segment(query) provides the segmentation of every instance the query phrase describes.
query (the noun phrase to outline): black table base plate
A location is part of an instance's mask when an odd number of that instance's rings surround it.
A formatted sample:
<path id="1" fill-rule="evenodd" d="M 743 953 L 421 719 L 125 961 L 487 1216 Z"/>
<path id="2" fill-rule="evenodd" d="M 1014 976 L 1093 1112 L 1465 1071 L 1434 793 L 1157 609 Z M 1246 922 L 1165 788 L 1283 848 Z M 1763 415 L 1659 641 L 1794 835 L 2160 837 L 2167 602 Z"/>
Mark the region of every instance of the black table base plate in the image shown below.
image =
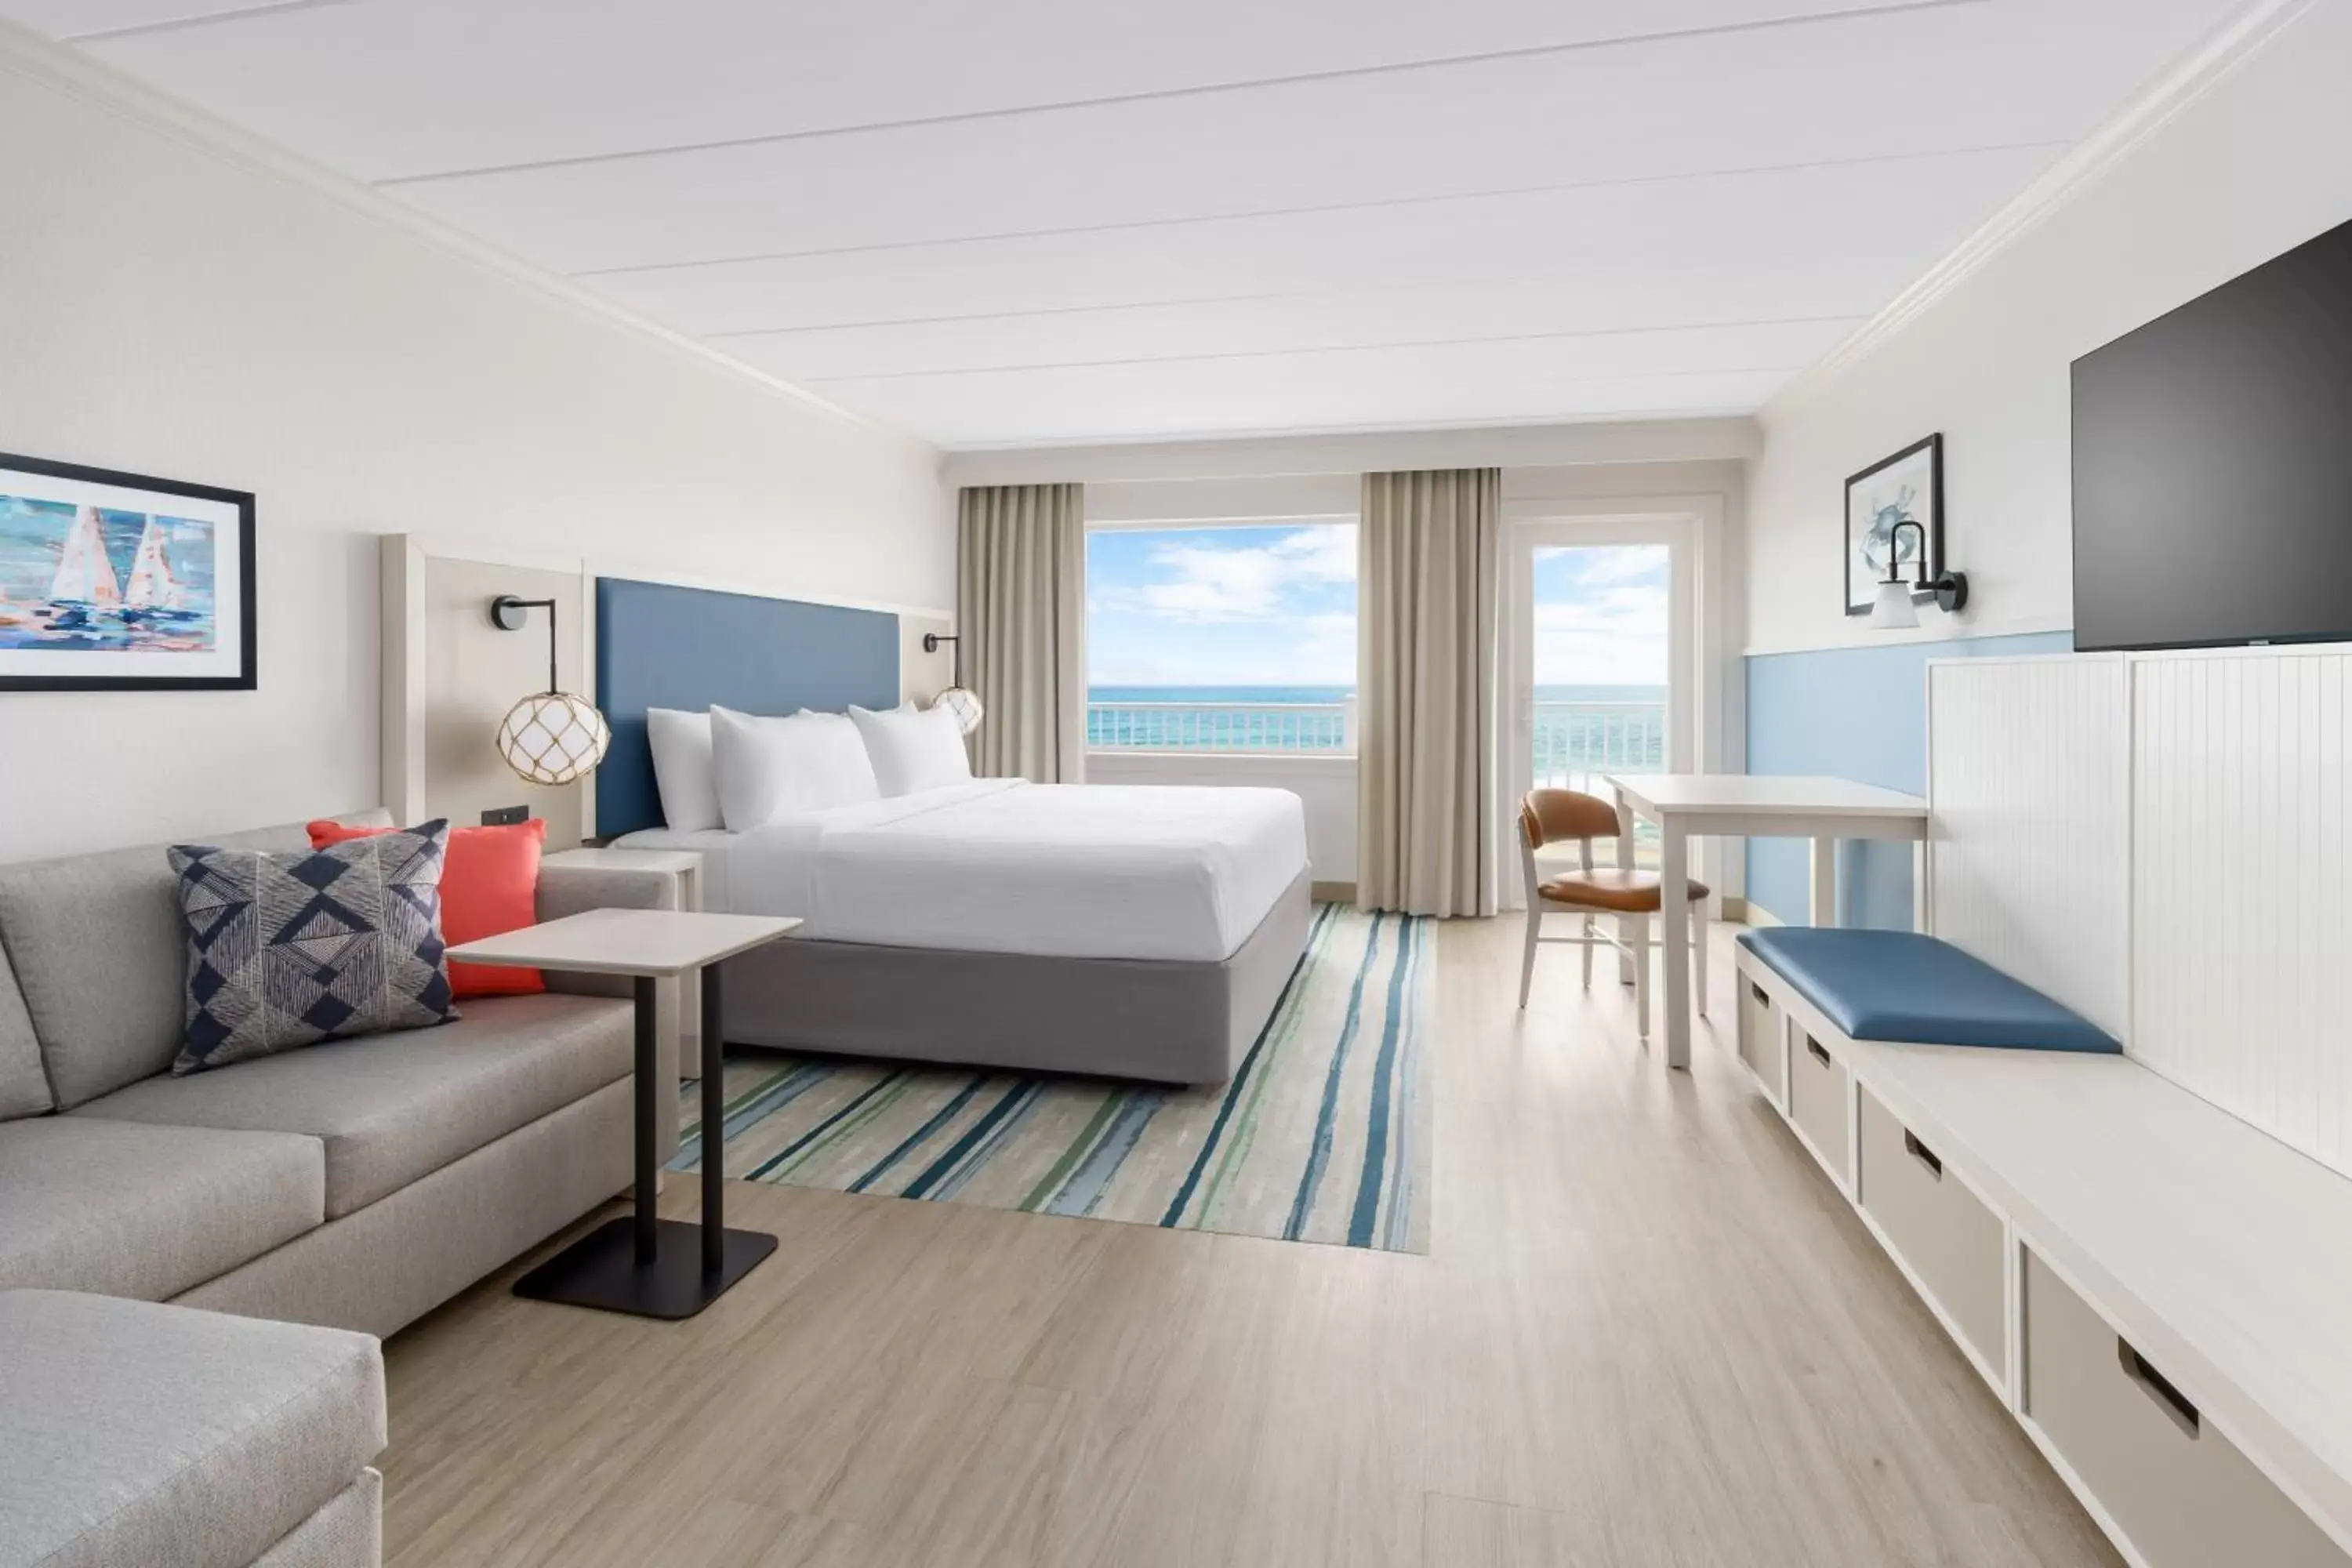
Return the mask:
<path id="1" fill-rule="evenodd" d="M 725 1292 L 778 1247 L 775 1236 L 730 1228 L 724 1231 L 723 1266 L 713 1273 L 702 1268 L 702 1226 L 692 1221 L 660 1220 L 656 1259 L 642 1266 L 635 1261 L 635 1218 L 625 1216 L 607 1222 L 520 1278 L 514 1286 L 515 1296 L 671 1321 L 692 1317 Z"/>

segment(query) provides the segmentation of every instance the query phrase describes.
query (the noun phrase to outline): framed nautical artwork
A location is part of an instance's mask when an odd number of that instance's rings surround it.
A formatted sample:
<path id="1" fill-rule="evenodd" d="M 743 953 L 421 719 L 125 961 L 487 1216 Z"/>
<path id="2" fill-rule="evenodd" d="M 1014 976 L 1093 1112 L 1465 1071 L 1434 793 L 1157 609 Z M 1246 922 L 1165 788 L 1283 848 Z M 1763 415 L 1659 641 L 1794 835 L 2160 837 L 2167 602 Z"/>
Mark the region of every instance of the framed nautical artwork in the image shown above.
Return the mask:
<path id="1" fill-rule="evenodd" d="M 0 690 L 249 689 L 256 686 L 255 500 L 247 493 L 0 453 Z"/>
<path id="2" fill-rule="evenodd" d="M 1851 476 L 1845 482 L 1844 580 L 1845 613 L 1853 616 L 1870 613 L 1880 584 L 1887 578 L 1890 557 L 1895 561 L 1904 582 L 1918 581 L 1923 551 L 1927 581 L 1943 573 L 1943 440 L 1937 432 Z M 1921 525 L 1895 539 L 1895 525 L 1907 521 Z"/>

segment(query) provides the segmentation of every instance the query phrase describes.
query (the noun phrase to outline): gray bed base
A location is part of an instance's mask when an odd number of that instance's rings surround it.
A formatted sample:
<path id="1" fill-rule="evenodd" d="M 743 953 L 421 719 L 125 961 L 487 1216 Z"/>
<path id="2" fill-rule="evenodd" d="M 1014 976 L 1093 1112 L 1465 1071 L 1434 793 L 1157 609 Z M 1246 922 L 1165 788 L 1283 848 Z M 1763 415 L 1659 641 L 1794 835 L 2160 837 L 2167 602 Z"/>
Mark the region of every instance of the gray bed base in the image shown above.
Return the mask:
<path id="1" fill-rule="evenodd" d="M 1222 963 L 1073 958 L 791 940 L 776 942 L 726 961 L 721 971 L 728 1043 L 807 1051 L 1194 1084 L 1222 1083 L 1232 1076 L 1266 1022 L 1305 950 L 1311 916 L 1310 882 L 1303 871 L 1235 952 Z"/>

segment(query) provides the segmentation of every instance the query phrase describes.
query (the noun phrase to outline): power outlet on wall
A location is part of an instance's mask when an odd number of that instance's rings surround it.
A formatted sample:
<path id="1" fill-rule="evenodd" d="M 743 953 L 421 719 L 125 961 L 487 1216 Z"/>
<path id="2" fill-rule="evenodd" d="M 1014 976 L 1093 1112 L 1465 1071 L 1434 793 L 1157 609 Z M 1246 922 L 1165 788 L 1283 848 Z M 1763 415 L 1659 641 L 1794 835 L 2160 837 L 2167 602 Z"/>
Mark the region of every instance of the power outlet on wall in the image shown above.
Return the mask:
<path id="1" fill-rule="evenodd" d="M 485 810 L 481 815 L 481 824 L 486 826 L 519 825 L 528 820 L 530 816 L 529 808 L 523 805 Z"/>

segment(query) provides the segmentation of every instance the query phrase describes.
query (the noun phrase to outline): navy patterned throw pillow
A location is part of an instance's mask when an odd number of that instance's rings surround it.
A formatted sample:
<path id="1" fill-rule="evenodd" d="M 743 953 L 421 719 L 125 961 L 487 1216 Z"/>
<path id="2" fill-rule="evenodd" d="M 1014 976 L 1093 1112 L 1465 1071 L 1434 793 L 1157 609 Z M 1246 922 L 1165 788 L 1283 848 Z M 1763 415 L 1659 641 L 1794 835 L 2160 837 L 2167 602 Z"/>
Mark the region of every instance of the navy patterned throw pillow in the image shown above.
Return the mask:
<path id="1" fill-rule="evenodd" d="M 179 1076 L 331 1039 L 438 1025 L 455 1017 L 441 932 L 440 886 L 448 825 L 438 819 L 415 828 L 354 839 L 316 851 L 269 853 L 183 845 L 168 849 L 189 937 L 184 1041 L 171 1071 Z"/>

